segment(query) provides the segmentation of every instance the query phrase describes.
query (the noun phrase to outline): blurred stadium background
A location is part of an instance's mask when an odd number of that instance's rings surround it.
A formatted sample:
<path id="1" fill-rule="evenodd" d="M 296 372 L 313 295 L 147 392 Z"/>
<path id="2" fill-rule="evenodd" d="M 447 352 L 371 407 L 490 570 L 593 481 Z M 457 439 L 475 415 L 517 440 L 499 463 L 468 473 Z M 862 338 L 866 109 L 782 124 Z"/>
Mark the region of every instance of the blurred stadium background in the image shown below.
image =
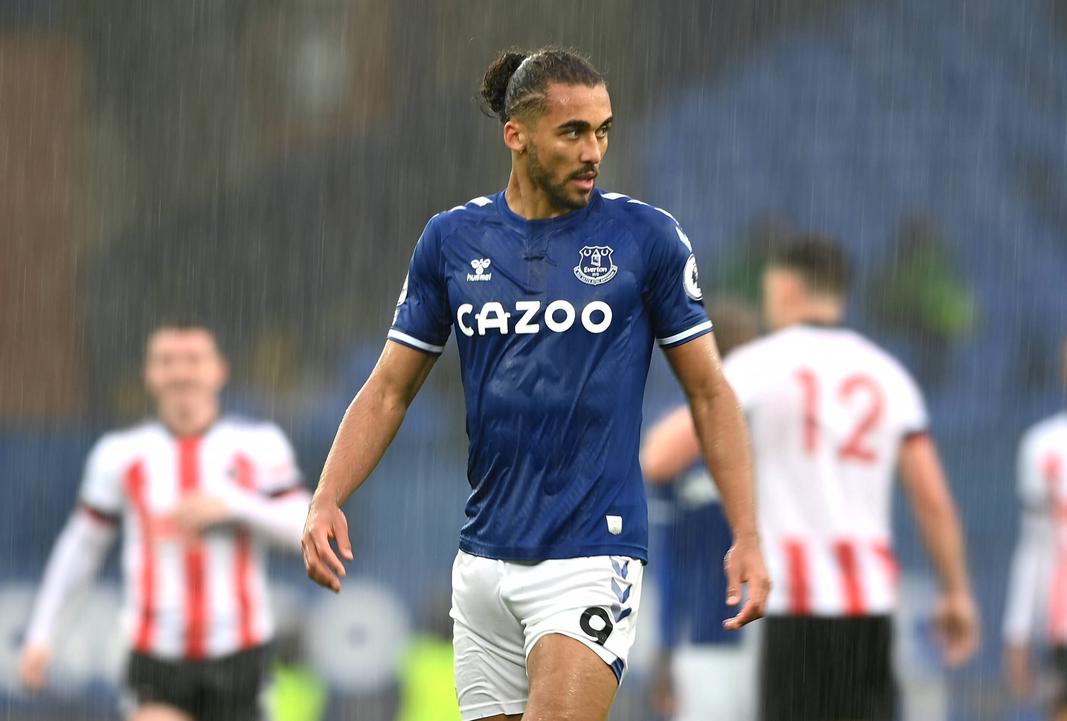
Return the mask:
<path id="1" fill-rule="evenodd" d="M 963 514 L 985 625 L 984 652 L 967 670 L 943 678 L 923 634 L 930 588 L 907 518 L 899 519 L 909 612 L 902 626 L 914 719 L 1036 719 L 1010 702 L 999 678 L 999 625 L 1016 522 L 1012 463 L 1020 430 L 1062 405 L 1055 349 L 1067 329 L 1067 4 L 1058 0 L 732 0 L 503 3 L 333 0 L 0 0 L 0 717 L 7 719 L 111 719 L 121 646 L 115 630 L 115 564 L 70 622 L 54 694 L 32 700 L 16 692 L 16 646 L 46 553 L 72 504 L 87 446 L 103 431 L 147 413 L 138 373 L 144 335 L 154 320 L 180 311 L 207 317 L 218 328 L 234 365 L 229 410 L 272 417 L 292 434 L 309 482 L 314 482 L 343 409 L 379 353 L 413 244 L 430 214 L 503 186 L 508 166 L 495 121 L 481 116 L 474 97 L 483 70 L 498 48 L 555 43 L 582 48 L 608 76 L 617 121 L 601 184 L 672 210 L 694 241 L 708 293 L 754 298 L 761 253 L 774 238 L 796 227 L 841 237 L 861 270 L 850 321 L 902 357 L 925 387 Z M 293 681 L 323 718 L 394 719 L 411 644 L 439 633 L 466 488 L 462 402 L 453 350 L 432 376 L 377 475 L 349 506 L 359 580 L 336 599 L 311 587 L 296 559 L 274 563 L 290 655 L 309 675 Z M 636 661 L 613 718 L 646 719 L 650 655 Z M 680 397 L 659 360 L 647 393 L 650 419 Z M 650 649 L 655 628 L 649 606 L 642 645 Z"/>

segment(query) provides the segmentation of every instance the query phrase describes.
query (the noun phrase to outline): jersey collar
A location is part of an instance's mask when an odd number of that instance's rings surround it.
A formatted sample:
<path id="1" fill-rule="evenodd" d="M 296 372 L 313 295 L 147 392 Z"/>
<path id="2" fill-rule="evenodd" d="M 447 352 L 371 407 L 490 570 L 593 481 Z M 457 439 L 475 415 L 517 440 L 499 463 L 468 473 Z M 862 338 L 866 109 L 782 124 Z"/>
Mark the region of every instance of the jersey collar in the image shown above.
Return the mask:
<path id="1" fill-rule="evenodd" d="M 592 210 L 602 202 L 599 189 L 594 188 L 590 202 L 583 208 L 575 210 L 563 215 L 548 219 L 530 220 L 524 218 L 513 212 L 508 205 L 505 196 L 505 191 L 498 192 L 493 198 L 500 214 L 508 225 L 524 233 L 538 233 L 546 231 L 556 231 L 570 226 L 586 218 Z"/>

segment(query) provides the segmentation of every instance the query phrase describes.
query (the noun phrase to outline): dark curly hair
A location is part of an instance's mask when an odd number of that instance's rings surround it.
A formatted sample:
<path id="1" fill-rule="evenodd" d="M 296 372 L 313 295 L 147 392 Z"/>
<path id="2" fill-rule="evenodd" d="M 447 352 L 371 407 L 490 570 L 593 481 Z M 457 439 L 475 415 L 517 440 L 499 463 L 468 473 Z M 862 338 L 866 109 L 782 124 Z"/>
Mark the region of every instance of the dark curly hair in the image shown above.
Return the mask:
<path id="1" fill-rule="evenodd" d="M 503 123 L 513 117 L 533 111 L 542 112 L 545 108 L 545 94 L 548 84 L 554 82 L 570 85 L 582 85 L 593 87 L 605 84 L 604 78 L 588 59 L 574 51 L 552 47 L 546 47 L 533 52 L 512 49 L 502 52 L 492 63 L 486 72 L 481 85 L 481 95 L 489 112 Z"/>

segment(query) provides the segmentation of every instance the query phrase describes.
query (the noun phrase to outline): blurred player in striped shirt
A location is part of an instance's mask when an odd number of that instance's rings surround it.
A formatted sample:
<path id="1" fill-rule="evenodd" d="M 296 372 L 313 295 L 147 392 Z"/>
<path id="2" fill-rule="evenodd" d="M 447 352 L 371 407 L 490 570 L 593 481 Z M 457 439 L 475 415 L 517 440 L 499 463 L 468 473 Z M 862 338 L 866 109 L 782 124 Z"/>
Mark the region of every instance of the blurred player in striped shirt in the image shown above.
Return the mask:
<path id="1" fill-rule="evenodd" d="M 104 435 L 90 452 L 76 509 L 57 540 L 46 567 L 20 659 L 20 676 L 28 689 L 43 689 L 55 639 L 56 621 L 67 599 L 91 580 L 122 527 L 123 534 L 122 566 L 125 590 L 122 624 L 131 649 L 126 671 L 125 712 L 133 721 L 252 721 L 259 718 L 273 625 L 267 596 L 265 554 L 267 542 L 296 552 L 308 499 L 288 440 L 276 425 L 220 416 L 220 393 L 227 379 L 227 364 L 211 331 L 197 325 L 174 324 L 157 327 L 147 342 L 145 383 L 157 406 L 157 417 L 134 427 Z"/>
<path id="2" fill-rule="evenodd" d="M 749 419 L 756 467 L 760 528 L 773 585 L 761 641 L 759 717 L 765 721 L 890 721 L 896 717 L 897 695 L 891 657 L 892 615 L 896 607 L 897 568 L 891 536 L 890 501 L 894 472 L 898 470 L 943 591 L 933 615 L 947 663 L 958 666 L 978 649 L 978 623 L 958 518 L 928 425 L 924 401 L 916 383 L 894 358 L 859 334 L 841 326 L 850 279 L 849 261 L 835 242 L 817 237 L 800 237 L 774 252 L 764 272 L 764 317 L 771 334 L 735 350 L 724 362 L 724 371 Z"/>
<path id="3" fill-rule="evenodd" d="M 1013 560 L 1004 621 L 1005 661 L 1009 685 L 1019 698 L 1030 698 L 1037 689 L 1031 663 L 1032 645 L 1039 640 L 1051 649 L 1051 661 L 1056 675 L 1050 714 L 1055 721 L 1067 721 L 1067 512 L 1067 414 L 1062 411 L 1030 427 L 1022 437 L 1018 453 L 1017 480 L 1022 512 L 1019 538 Z M 1067 387 L 1067 342 L 1062 346 L 1063 380 Z"/>
<path id="4" fill-rule="evenodd" d="M 924 401 L 916 382 L 894 358 L 859 334 L 841 326 L 850 277 L 849 262 L 836 243 L 814 236 L 794 240 L 772 256 L 764 275 L 764 312 L 771 334 L 735 352 L 724 367 L 750 419 L 758 479 L 760 522 L 774 588 L 769 601 L 769 620 L 763 630 L 760 682 L 763 721 L 890 721 L 896 717 L 897 699 L 891 657 L 897 569 L 891 535 L 891 488 L 895 469 L 899 471 L 913 512 L 942 585 L 942 595 L 933 614 L 947 663 L 954 666 L 970 659 L 978 645 L 978 624 L 959 521 L 928 425 Z"/>

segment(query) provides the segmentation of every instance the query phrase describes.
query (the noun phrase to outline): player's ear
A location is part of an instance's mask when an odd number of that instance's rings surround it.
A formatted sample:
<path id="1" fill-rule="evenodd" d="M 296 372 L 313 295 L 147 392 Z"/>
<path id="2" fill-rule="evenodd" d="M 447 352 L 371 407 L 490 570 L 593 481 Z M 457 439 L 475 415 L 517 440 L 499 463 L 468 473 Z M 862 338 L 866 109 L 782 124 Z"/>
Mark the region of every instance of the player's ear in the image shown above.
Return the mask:
<path id="1" fill-rule="evenodd" d="M 514 152 L 521 153 L 525 151 L 528 140 L 528 129 L 522 121 L 512 118 L 505 122 L 503 129 L 504 142 L 507 147 Z"/>

